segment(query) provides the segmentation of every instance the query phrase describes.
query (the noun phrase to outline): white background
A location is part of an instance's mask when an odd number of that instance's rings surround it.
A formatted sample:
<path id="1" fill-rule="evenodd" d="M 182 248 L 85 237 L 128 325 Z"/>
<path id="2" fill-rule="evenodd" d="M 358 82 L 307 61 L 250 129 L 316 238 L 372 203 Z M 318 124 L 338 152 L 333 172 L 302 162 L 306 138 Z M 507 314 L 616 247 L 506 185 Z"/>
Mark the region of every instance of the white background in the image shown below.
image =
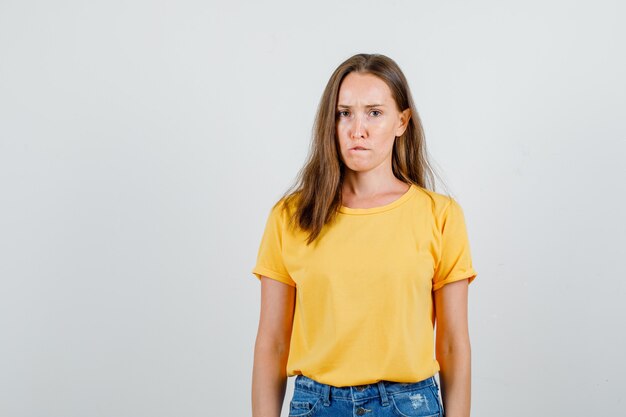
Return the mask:
<path id="1" fill-rule="evenodd" d="M 470 288 L 470 327 L 472 346 L 472 415 L 492 417 L 618 415 L 624 411 L 626 258 L 625 198 L 626 112 L 624 4 L 619 1 L 348 1 L 338 2 L 84 1 L 0 1 L 0 416 L 13 417 L 249 416 L 252 361 L 260 303 L 260 285 L 251 272 L 269 208 L 294 179 L 307 154 L 315 109 L 329 75 L 340 62 L 357 52 L 384 53 L 398 62 L 409 80 L 425 130 L 429 152 L 454 197 L 464 208 L 477 278 Z M 285 400 L 286 409 L 293 389 L 291 377 Z"/>

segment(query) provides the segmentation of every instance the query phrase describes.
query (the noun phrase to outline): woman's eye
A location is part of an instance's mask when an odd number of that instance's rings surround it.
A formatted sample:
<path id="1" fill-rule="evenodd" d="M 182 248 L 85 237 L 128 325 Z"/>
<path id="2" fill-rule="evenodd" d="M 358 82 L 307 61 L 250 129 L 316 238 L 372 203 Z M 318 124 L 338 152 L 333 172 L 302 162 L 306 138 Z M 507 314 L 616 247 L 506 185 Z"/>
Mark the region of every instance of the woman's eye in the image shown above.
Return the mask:
<path id="1" fill-rule="evenodd" d="M 339 111 L 338 114 L 340 117 L 347 117 L 349 114 L 349 112 L 347 111 Z"/>
<path id="2" fill-rule="evenodd" d="M 376 117 L 380 116 L 381 114 L 381 112 L 377 110 L 373 110 L 372 112 L 371 110 L 371 114 Z"/>

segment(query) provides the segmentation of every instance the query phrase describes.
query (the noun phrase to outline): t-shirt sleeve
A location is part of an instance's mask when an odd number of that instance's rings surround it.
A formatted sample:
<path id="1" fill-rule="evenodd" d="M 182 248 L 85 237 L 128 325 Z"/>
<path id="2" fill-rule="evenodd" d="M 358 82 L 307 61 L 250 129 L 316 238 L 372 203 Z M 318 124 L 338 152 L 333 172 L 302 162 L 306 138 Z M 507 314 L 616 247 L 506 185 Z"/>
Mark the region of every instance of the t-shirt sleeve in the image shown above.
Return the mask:
<path id="1" fill-rule="evenodd" d="M 440 258 L 434 274 L 432 291 L 435 291 L 447 284 L 456 281 L 469 278 L 468 284 L 474 280 L 477 274 L 473 267 L 469 241 L 463 211 L 461 207 L 454 199 L 450 197 L 450 201 L 443 213 L 440 223 L 441 231 L 441 243 Z"/>
<path id="2" fill-rule="evenodd" d="M 295 287 L 296 283 L 291 278 L 285 266 L 283 259 L 283 252 L 282 248 L 285 216 L 281 209 L 283 204 L 277 204 L 272 208 L 266 221 L 265 229 L 263 233 L 258 251 L 256 264 L 252 271 L 253 275 L 260 280 L 264 276 L 284 283 Z"/>

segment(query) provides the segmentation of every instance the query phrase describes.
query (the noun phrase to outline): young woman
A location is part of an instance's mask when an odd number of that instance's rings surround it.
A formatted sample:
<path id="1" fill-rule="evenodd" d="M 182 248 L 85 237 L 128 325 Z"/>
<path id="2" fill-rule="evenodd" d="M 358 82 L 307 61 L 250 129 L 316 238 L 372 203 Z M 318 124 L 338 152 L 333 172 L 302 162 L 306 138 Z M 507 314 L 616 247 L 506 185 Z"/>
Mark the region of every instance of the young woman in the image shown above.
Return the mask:
<path id="1" fill-rule="evenodd" d="M 470 412 L 470 346 L 467 318 L 468 285 L 475 277 L 462 207 L 451 197 L 434 191 L 433 170 L 429 167 L 422 128 L 405 77 L 396 63 L 384 55 L 357 54 L 341 64 L 331 76 L 318 107 L 311 153 L 296 182 L 297 190 L 286 192 L 270 210 L 253 273 L 261 282 L 261 314 L 255 347 L 252 383 L 252 417 L 280 417 L 288 376 L 296 376 L 289 416 L 444 416 L 468 417 Z M 439 372 L 441 399 L 435 375 Z"/>

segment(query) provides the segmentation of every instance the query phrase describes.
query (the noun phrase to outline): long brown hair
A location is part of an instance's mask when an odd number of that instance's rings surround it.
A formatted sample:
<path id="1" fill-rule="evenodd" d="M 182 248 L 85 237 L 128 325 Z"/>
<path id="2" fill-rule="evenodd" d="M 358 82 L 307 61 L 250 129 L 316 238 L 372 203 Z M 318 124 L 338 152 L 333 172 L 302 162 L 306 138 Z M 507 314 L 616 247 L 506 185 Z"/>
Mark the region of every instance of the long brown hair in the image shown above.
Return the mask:
<path id="1" fill-rule="evenodd" d="M 284 207 L 290 214 L 291 223 L 309 233 L 307 244 L 312 243 L 319 235 L 324 225 L 333 221 L 342 202 L 342 182 L 345 170 L 345 166 L 341 160 L 336 131 L 336 118 L 338 94 L 342 82 L 347 75 L 352 72 L 372 74 L 383 80 L 389 87 L 399 111 L 410 109 L 411 116 L 407 127 L 403 135 L 395 139 L 392 156 L 392 169 L 394 176 L 406 183 L 417 185 L 434 191 L 435 187 L 434 175 L 438 176 L 429 162 L 422 125 L 410 92 L 407 80 L 396 62 L 382 54 L 358 54 L 349 58 L 337 67 L 331 76 L 325 88 L 318 107 L 314 125 L 311 145 L 307 161 L 298 174 L 294 183 L 284 194 L 276 204 L 284 200 Z M 295 211 L 289 211 L 293 201 Z"/>

